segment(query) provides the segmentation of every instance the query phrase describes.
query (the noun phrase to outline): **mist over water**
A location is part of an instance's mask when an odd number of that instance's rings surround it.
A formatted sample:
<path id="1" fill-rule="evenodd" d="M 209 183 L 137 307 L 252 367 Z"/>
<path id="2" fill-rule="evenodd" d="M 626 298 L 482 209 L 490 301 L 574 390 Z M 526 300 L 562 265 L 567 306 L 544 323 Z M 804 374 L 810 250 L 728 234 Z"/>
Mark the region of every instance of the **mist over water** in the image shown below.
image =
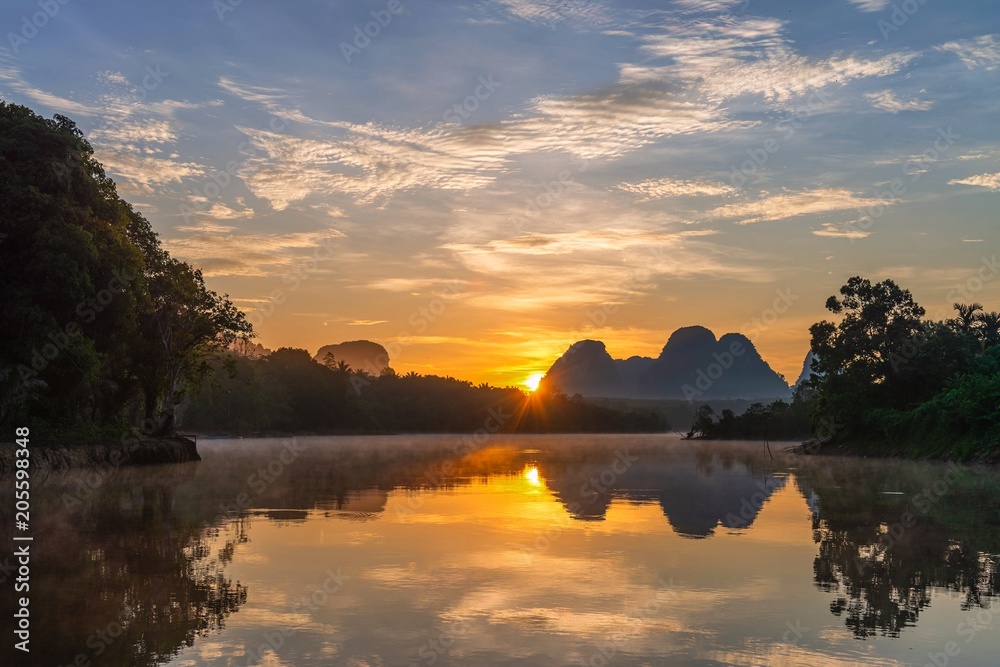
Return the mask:
<path id="1" fill-rule="evenodd" d="M 772 459 L 760 442 L 689 443 L 665 436 L 492 436 L 482 443 L 465 436 L 393 436 L 201 441 L 202 463 L 106 471 L 71 471 L 39 476 L 34 520 L 41 523 L 33 553 L 32 606 L 47 639 L 32 648 L 34 664 L 65 665 L 81 659 L 95 665 L 726 665 L 924 665 L 935 655 L 961 665 L 995 665 L 994 613 L 1000 558 L 1000 475 L 994 471 L 925 463 L 789 456 L 771 442 Z"/>

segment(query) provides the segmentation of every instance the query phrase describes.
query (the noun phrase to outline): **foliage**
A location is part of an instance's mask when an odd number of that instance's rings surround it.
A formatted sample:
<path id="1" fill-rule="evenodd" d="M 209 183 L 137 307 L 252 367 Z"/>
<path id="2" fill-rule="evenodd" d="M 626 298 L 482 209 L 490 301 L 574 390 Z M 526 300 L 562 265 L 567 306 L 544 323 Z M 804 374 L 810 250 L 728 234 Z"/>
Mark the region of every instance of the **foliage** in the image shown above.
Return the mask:
<path id="1" fill-rule="evenodd" d="M 753 402 L 743 414 L 736 415 L 732 410 L 726 409 L 716 418 L 711 406 L 705 405 L 699 408 L 689 436 L 699 435 L 709 439 L 761 439 L 784 440 L 806 437 L 810 434 L 813 407 L 812 400 L 798 395 L 792 403 L 781 400 L 777 400 L 768 405 Z"/>
<path id="2" fill-rule="evenodd" d="M 119 197 L 114 184 L 93 156 L 93 150 L 72 121 L 60 115 L 48 121 L 24 107 L 0 102 L 0 197 L 5 215 L 0 220 L 0 279 L 4 285 L 0 307 L 0 395 L 0 423 L 29 420 L 50 425 L 52 432 L 87 432 L 113 425 L 126 427 L 145 416 L 167 433 L 173 430 L 173 411 L 186 386 L 207 371 L 206 359 L 237 337 L 253 335 L 249 325 L 228 299 L 207 289 L 199 271 L 168 256 L 146 219 Z"/>
<path id="3" fill-rule="evenodd" d="M 864 444 L 868 451 L 966 459 L 995 457 L 1000 450 L 1000 415 L 996 407 L 1000 392 L 1000 329 L 1000 316 L 984 312 L 982 304 L 953 304 L 957 317 L 944 321 L 923 321 L 924 309 L 915 303 L 910 293 L 889 280 L 872 285 L 870 281 L 855 276 L 840 291 L 844 298 L 829 297 L 826 308 L 844 318 L 837 324 L 823 320 L 810 328 L 813 349 L 819 358 L 814 367 L 821 374 L 810 380 L 810 390 L 815 393 L 815 419 L 839 424 L 841 440 Z"/>
<path id="4" fill-rule="evenodd" d="M 618 410 L 590 404 L 578 396 L 569 397 L 557 392 L 541 392 L 528 396 L 516 387 L 501 388 L 445 377 L 410 374 L 398 375 L 390 369 L 376 377 L 351 369 L 347 364 L 328 357 L 323 365 L 313 360 L 307 351 L 284 348 L 263 357 L 250 358 L 233 354 L 230 358 L 233 374 L 216 373 L 196 390 L 182 408 L 181 421 L 185 429 L 224 434 L 416 432 L 434 433 L 457 432 L 471 433 L 483 428 L 490 432 L 654 432 L 667 430 L 667 423 L 651 412 Z"/>

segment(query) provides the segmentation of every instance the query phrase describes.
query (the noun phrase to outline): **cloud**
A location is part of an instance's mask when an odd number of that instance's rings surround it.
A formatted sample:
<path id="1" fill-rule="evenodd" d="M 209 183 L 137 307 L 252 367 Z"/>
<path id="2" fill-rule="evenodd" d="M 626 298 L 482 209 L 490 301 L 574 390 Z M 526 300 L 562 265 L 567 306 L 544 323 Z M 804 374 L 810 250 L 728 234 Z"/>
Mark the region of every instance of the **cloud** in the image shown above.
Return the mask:
<path id="1" fill-rule="evenodd" d="M 813 230 L 812 234 L 823 237 L 854 239 L 860 239 L 869 237 L 871 232 L 860 229 L 856 226 L 858 221 L 854 221 L 843 223 L 823 223 L 822 228 L 818 230 Z"/>
<path id="2" fill-rule="evenodd" d="M 383 202 L 397 192 L 421 188 L 466 192 L 492 184 L 498 177 L 512 171 L 515 157 L 562 151 L 583 159 L 615 159 L 669 136 L 720 131 L 753 125 L 731 121 L 723 110 L 686 99 L 684 95 L 649 87 L 615 87 L 588 94 L 569 97 L 542 97 L 533 99 L 524 116 L 487 125 L 469 126 L 443 123 L 429 129 L 396 127 L 375 123 L 336 123 L 339 132 L 303 137 L 263 130 L 239 127 L 265 154 L 250 158 L 239 173 L 251 191 L 279 210 L 314 195 L 349 194 L 359 205 Z"/>
<path id="3" fill-rule="evenodd" d="M 467 285 L 466 281 L 447 278 L 426 277 L 428 278 L 384 278 L 361 285 L 363 287 L 395 292 L 414 293 L 424 290 L 431 290 L 439 292 L 454 294 L 461 291 L 462 287 Z"/>
<path id="4" fill-rule="evenodd" d="M 236 227 L 209 222 L 196 225 L 178 227 L 177 231 L 186 235 L 162 240 L 163 244 L 171 254 L 202 268 L 206 276 L 260 276 L 273 275 L 285 270 L 299 262 L 316 262 L 317 249 L 325 248 L 336 239 L 343 238 L 344 234 L 335 229 L 326 229 L 312 232 L 297 232 L 282 234 L 262 234 L 240 233 Z"/>
<path id="5" fill-rule="evenodd" d="M 679 7 L 692 11 L 705 12 L 720 12 L 730 10 L 740 6 L 749 4 L 749 0 L 676 0 L 675 4 Z"/>
<path id="6" fill-rule="evenodd" d="M 353 320 L 346 323 L 347 326 L 372 326 L 380 324 L 387 323 L 389 320 Z"/>
<path id="7" fill-rule="evenodd" d="M 735 193 L 737 190 L 731 186 L 718 182 L 663 178 L 659 179 L 650 179 L 635 183 L 622 183 L 617 186 L 618 189 L 635 194 L 643 195 L 644 199 L 639 199 L 636 203 L 641 203 L 668 197 L 706 195 L 704 196 L 717 196 Z"/>
<path id="8" fill-rule="evenodd" d="M 494 0 L 507 14 L 523 21 L 551 26 L 560 23 L 567 23 L 577 28 L 591 28 L 618 27 L 610 9 L 601 2 L 589 0 Z"/>
<path id="9" fill-rule="evenodd" d="M 490 290 L 467 293 L 465 303 L 488 310 L 530 311 L 624 303 L 656 289 L 657 282 L 665 279 L 730 278 L 752 281 L 769 280 L 766 271 L 744 265 L 731 256 L 732 249 L 722 248 L 698 238 L 714 234 L 706 229 L 675 232 L 629 228 L 614 228 L 551 233 L 536 233 L 478 243 L 451 243 L 444 246 L 469 271 L 483 275 Z"/>
<path id="10" fill-rule="evenodd" d="M 1000 64 L 1000 42 L 997 35 L 990 34 L 971 39 L 954 41 L 940 45 L 937 49 L 954 53 L 970 69 L 982 67 L 989 71 L 995 70 Z"/>
<path id="11" fill-rule="evenodd" d="M 737 224 L 747 224 L 786 219 L 799 216 L 851 210 L 886 204 L 882 200 L 866 198 L 856 195 L 849 190 L 841 188 L 827 188 L 794 193 L 769 196 L 754 202 L 729 204 L 712 210 L 707 213 L 708 218 L 736 218 Z"/>
<path id="12" fill-rule="evenodd" d="M 180 160 L 174 150 L 180 134 L 175 116 L 178 110 L 189 110 L 214 106 L 215 102 L 197 104 L 185 101 L 169 100 L 146 103 L 149 90 L 133 85 L 123 73 L 108 70 L 100 72 L 95 77 L 100 90 L 99 101 L 94 103 L 77 102 L 47 92 L 28 84 L 18 67 L 0 66 L 0 86 L 43 106 L 73 117 L 93 118 L 97 124 L 85 136 L 95 149 L 95 155 L 104 165 L 123 193 L 148 195 L 154 194 L 164 185 L 183 182 L 187 178 L 206 175 L 207 167 L 190 160 Z"/>
<path id="13" fill-rule="evenodd" d="M 875 12 L 883 10 L 891 4 L 892 0 L 849 0 L 850 3 L 856 5 L 858 9 L 864 12 Z"/>
<path id="14" fill-rule="evenodd" d="M 668 23 L 662 33 L 643 36 L 641 49 L 654 59 L 670 59 L 670 64 L 623 65 L 621 75 L 623 82 L 644 80 L 685 81 L 699 90 L 710 100 L 719 103 L 745 95 L 761 95 L 768 101 L 783 102 L 829 85 L 872 77 L 884 77 L 898 72 L 916 57 L 916 53 L 902 52 L 871 59 L 850 55 L 838 55 L 823 59 L 799 55 L 793 49 L 793 43 L 783 35 L 785 21 L 772 18 L 727 16 L 700 21 Z"/>
<path id="15" fill-rule="evenodd" d="M 32 85 L 25 80 L 19 67 L 0 64 L 0 90 L 10 91 L 26 98 L 40 105 L 72 117 L 90 117 L 98 115 L 102 112 L 99 107 L 78 102 L 53 94 Z"/>
<path id="16" fill-rule="evenodd" d="M 902 111 L 925 111 L 933 108 L 933 102 L 914 99 L 907 101 L 899 100 L 891 90 L 885 90 L 877 92 L 865 94 L 865 96 L 871 103 L 874 107 L 885 111 L 892 114 L 896 114 Z"/>
<path id="17" fill-rule="evenodd" d="M 994 191 L 1000 191 L 1000 172 L 996 173 L 984 174 L 968 177 L 964 179 L 956 179 L 949 181 L 948 185 L 967 185 L 987 188 Z"/>

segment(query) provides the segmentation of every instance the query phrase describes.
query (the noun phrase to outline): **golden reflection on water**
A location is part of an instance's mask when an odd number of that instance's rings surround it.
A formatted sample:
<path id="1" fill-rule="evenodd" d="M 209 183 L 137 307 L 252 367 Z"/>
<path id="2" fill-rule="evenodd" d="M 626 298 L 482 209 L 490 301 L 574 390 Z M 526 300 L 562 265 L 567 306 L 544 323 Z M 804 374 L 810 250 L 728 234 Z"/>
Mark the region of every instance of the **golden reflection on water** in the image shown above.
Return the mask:
<path id="1" fill-rule="evenodd" d="M 213 578 L 232 582 L 246 595 L 220 621 L 166 658 L 169 665 L 501 665 L 906 665 L 956 639 L 956 627 L 989 606 L 996 589 L 996 519 L 988 500 L 996 475 L 987 471 L 962 482 L 889 551 L 878 546 L 879 527 L 898 517 L 906 498 L 881 494 L 884 484 L 911 494 L 941 478 L 935 466 L 818 459 L 789 466 L 762 461 L 757 444 L 696 448 L 681 442 L 608 436 L 582 438 L 507 438 L 462 459 L 453 456 L 454 439 L 314 439 L 302 457 L 262 490 L 249 492 L 245 481 L 280 450 L 274 441 L 214 442 L 202 446 L 204 461 L 193 470 L 156 483 L 171 489 L 158 523 L 121 534 L 110 528 L 91 535 L 89 547 L 112 560 L 133 540 L 173 536 L 178 549 L 182 526 L 209 525 L 197 534 L 195 550 L 205 555 Z M 105 488 L 107 520 L 114 519 L 113 503 L 158 478 L 137 468 Z M 961 647 L 962 665 L 993 664 L 997 635 L 984 629 Z M 252 502 L 243 512 L 217 515 L 221 507 L 246 490 Z M 851 570 L 855 557 L 872 551 L 880 561 L 861 575 Z M 89 581 L 114 599 L 120 578 Z M 959 517 L 978 511 L 978 528 L 971 532 Z M 913 613 L 910 599 L 929 599 Z"/>

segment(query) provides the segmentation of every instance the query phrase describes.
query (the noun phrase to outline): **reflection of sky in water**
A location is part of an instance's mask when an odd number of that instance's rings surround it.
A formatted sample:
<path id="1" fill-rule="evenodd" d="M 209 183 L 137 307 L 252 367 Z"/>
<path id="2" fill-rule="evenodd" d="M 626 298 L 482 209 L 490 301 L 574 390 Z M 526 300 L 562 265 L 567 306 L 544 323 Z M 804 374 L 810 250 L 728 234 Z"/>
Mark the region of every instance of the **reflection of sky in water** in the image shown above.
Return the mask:
<path id="1" fill-rule="evenodd" d="M 761 471 L 743 462 L 712 466 L 686 455 L 670 461 L 641 460 L 615 480 L 615 490 L 594 499 L 587 484 L 614 460 L 615 440 L 608 440 L 607 457 L 564 465 L 547 464 L 544 458 L 517 459 L 504 474 L 469 476 L 449 487 L 351 491 L 334 500 L 324 500 L 321 488 L 312 509 L 259 507 L 250 513 L 247 542 L 238 545 L 225 575 L 249 587 L 247 602 L 229 618 L 224 631 L 199 639 L 169 665 L 246 665 L 269 636 L 281 645 L 263 651 L 264 665 L 558 665 L 601 664 L 620 665 L 910 665 L 953 640 L 961 641 L 961 665 L 992 665 L 998 637 L 986 630 L 967 645 L 954 629 L 976 611 L 962 612 L 959 595 L 936 588 L 917 625 L 895 638 L 877 636 L 860 642 L 829 607 L 834 595 L 816 588 L 813 569 L 817 551 L 812 520 L 816 491 L 804 492 L 793 471 Z M 761 510 L 734 530 L 721 523 L 727 514 L 740 512 L 741 500 L 764 488 L 769 492 Z M 314 594 L 332 575 L 343 575 L 343 585 L 320 603 Z M 582 498 L 592 500 L 575 518 L 566 505 Z M 223 530 L 210 548 L 221 548 L 228 532 Z M 214 465 L 208 453 L 201 472 Z"/>

